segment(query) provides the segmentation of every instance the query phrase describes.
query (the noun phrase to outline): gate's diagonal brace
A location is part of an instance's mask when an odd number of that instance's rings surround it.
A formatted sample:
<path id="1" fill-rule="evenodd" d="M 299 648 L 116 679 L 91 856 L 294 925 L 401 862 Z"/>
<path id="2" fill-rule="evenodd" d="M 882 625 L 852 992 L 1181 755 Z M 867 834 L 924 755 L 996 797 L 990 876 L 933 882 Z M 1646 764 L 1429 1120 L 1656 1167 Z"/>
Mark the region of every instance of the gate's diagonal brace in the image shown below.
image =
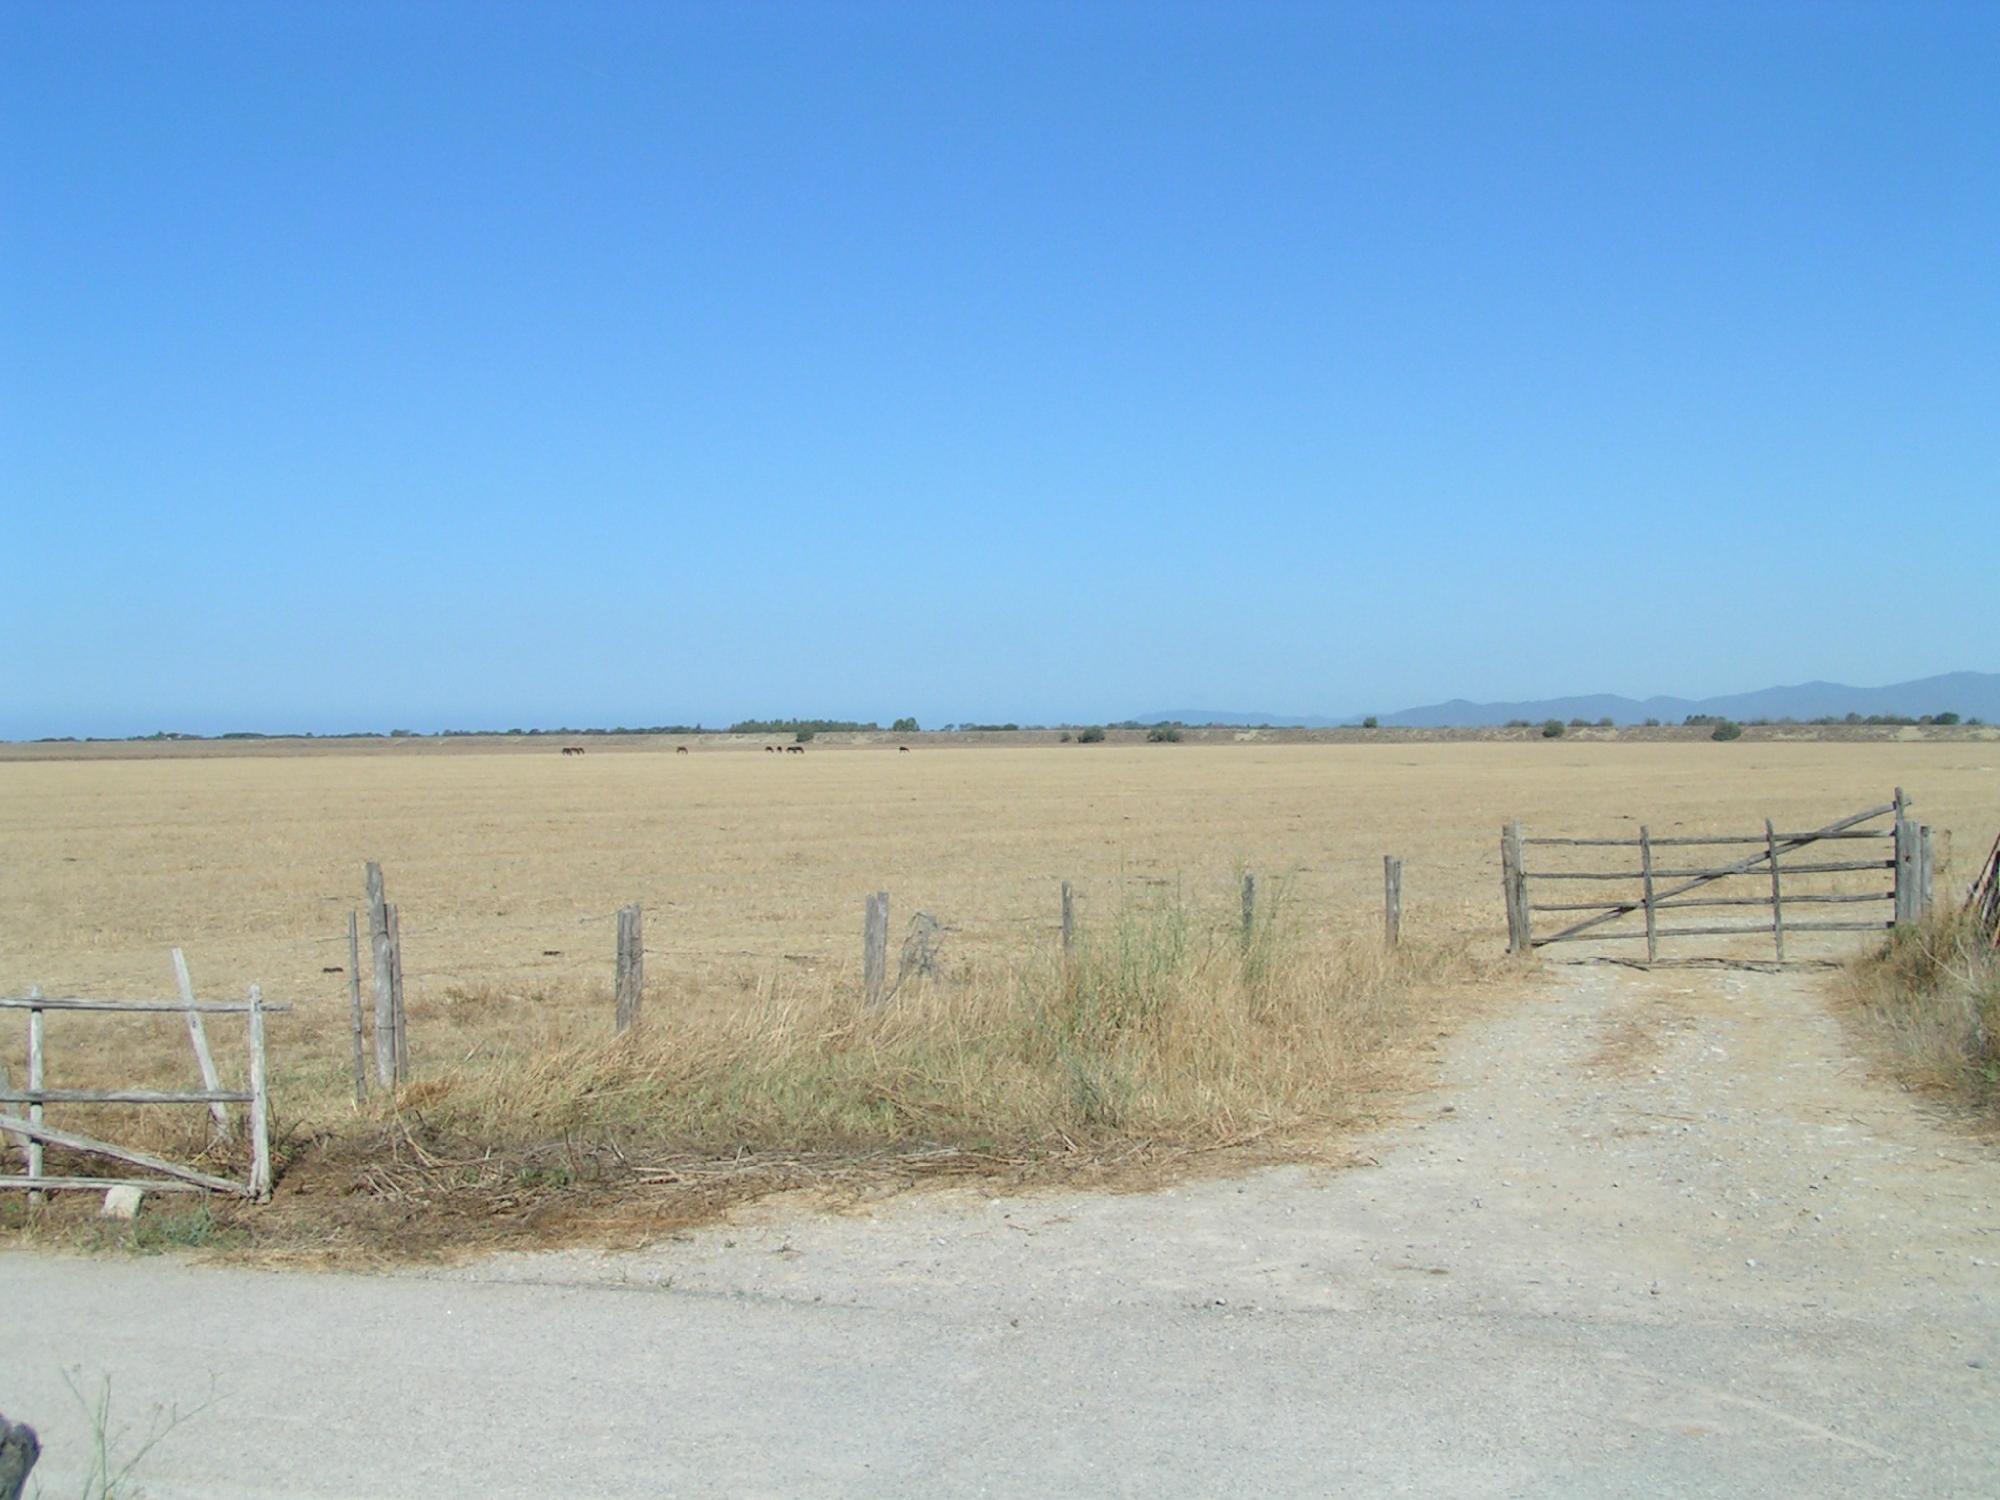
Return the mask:
<path id="1" fill-rule="evenodd" d="M 1656 904 L 1713 882 L 1749 872 L 1785 853 L 1806 847 L 1819 840 L 1859 824 L 1897 811 L 1898 804 L 1892 803 L 1868 809 L 1791 840 L 1780 842 L 1731 866 L 1655 893 Z M 1636 900 L 1584 920 L 1552 935 L 1531 939 L 1531 946 L 1538 947 L 1572 937 L 1576 934 L 1639 910 L 1644 904 L 1643 900 Z"/>
<path id="2" fill-rule="evenodd" d="M 49 1127 L 34 1121 L 0 1114 L 0 1131 L 12 1132 L 47 1144 L 122 1161 L 214 1190 L 239 1196 L 254 1196 L 243 1182 L 232 1181 L 150 1155 Z"/>

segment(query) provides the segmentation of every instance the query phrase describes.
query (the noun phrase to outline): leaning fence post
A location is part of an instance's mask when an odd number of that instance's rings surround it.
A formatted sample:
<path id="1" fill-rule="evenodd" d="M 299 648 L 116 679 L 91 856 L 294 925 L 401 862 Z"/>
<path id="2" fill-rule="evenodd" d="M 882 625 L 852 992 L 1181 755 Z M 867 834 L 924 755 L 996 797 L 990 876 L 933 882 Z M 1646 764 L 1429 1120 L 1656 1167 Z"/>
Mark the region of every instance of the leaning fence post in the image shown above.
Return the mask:
<path id="1" fill-rule="evenodd" d="M 1066 963 L 1073 954 L 1075 931 L 1073 894 L 1070 881 L 1065 880 L 1060 883 L 1060 902 L 1061 948 Z"/>
<path id="2" fill-rule="evenodd" d="M 1385 941 L 1389 947 L 1398 946 L 1400 939 L 1402 860 L 1394 856 L 1384 855 L 1385 923 Z"/>
<path id="3" fill-rule="evenodd" d="M 179 994 L 187 1009 L 185 1014 L 192 1044 L 205 1090 L 212 1093 L 220 1090 L 219 1077 L 208 1042 L 201 1014 L 194 1008 L 196 1001 L 189 970 L 182 950 L 177 947 L 170 951 Z M 211 1101 L 209 1105 L 211 1116 L 218 1130 L 226 1136 L 230 1133 L 231 1125 L 227 1105 L 219 1101 Z"/>
<path id="4" fill-rule="evenodd" d="M 1241 896 L 1241 945 L 1246 953 L 1251 948 L 1254 938 L 1256 878 L 1254 874 L 1247 873 L 1243 876 Z"/>
<path id="5" fill-rule="evenodd" d="M 642 1005 L 644 982 L 642 909 L 635 903 L 621 908 L 617 914 L 616 1018 L 615 1029 L 621 1034 L 638 1021 Z"/>
<path id="6" fill-rule="evenodd" d="M 383 877 L 380 864 L 370 861 L 365 866 L 372 965 L 374 1044 L 378 1082 L 385 1088 L 393 1087 L 397 1078 L 394 995 L 392 975 L 392 952 Z"/>
<path id="7" fill-rule="evenodd" d="M 886 951 L 889 921 L 889 896 L 885 890 L 870 895 L 866 898 L 864 918 L 863 985 L 865 1003 L 871 1007 L 878 1007 L 884 1003 L 886 996 Z"/>
<path id="8" fill-rule="evenodd" d="M 358 913 L 351 909 L 348 920 L 348 984 L 350 1000 L 352 1043 L 352 1059 L 356 1104 L 366 1101 L 367 1082 L 364 1058 L 364 1022 L 361 996 L 358 930 Z"/>
<path id="9" fill-rule="evenodd" d="M 271 1173 L 268 1126 L 268 1095 L 264 1012 L 260 986 L 249 985 L 247 1022 L 249 1063 L 249 1120 L 252 1157 L 248 1183 L 250 1194 L 256 1201 L 268 1200 L 271 1190 Z"/>
<path id="10" fill-rule="evenodd" d="M 1523 862 L 1523 840 L 1521 824 L 1516 820 L 1503 827 L 1502 851 L 1503 861 L 1503 887 L 1508 923 L 1510 953 L 1519 954 L 1529 951 L 1532 942 L 1526 891 L 1526 878 Z"/>

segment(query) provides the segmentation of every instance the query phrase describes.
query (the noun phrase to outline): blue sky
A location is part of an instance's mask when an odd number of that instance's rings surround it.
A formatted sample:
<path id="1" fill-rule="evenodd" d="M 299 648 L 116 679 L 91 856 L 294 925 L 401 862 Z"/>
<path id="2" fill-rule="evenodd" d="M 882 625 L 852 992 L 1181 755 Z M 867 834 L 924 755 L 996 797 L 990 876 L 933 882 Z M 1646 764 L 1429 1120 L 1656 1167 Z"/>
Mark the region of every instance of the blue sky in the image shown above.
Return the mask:
<path id="1" fill-rule="evenodd" d="M 1710 694 L 1820 676 L 1867 683 L 1999 664 L 1992 625 L 2000 448 L 2000 6 L 1850 5 L 13 5 L 0 12 L 0 735 L 670 722 L 767 715 L 1088 721 L 1174 705 L 1332 713 L 1580 691 Z"/>

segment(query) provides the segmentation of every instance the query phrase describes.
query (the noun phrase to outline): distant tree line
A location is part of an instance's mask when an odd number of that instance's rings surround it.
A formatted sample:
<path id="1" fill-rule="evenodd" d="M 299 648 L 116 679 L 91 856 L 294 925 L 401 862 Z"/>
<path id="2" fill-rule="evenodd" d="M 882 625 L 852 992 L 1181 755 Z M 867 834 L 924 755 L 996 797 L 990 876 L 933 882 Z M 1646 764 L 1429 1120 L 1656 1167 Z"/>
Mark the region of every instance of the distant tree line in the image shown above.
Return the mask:
<path id="1" fill-rule="evenodd" d="M 824 719 L 742 720 L 721 731 L 696 723 L 631 726 L 486 729 L 448 729 L 431 733 L 407 729 L 351 731 L 337 733 L 230 731 L 214 735 L 159 730 L 144 736 L 42 736 L 31 742 L 44 744 L 188 741 L 250 741 L 274 739 L 386 739 L 492 737 L 687 736 L 714 733 L 753 734 L 790 734 L 805 740 L 820 732 L 881 732 L 878 722 Z M 1925 715 L 1862 714 L 1828 715 L 1809 719 L 1757 717 L 1741 721 L 1740 725 L 1758 727 L 1938 727 L 1983 725 L 1982 718 L 1945 711 Z M 1154 742 L 1178 742 L 1186 725 L 1178 721 L 1144 722 L 1124 719 L 1107 727 L 1144 733 Z M 1558 738 L 1570 728 L 1612 728 L 1615 722 L 1609 717 L 1546 720 L 1539 726 L 1543 737 Z M 1049 726 L 969 722 L 942 726 L 944 731 L 988 732 L 1039 731 Z M 1106 726 L 1061 726 L 1063 742 L 1096 743 L 1105 739 Z M 1690 714 L 1681 723 L 1686 727 L 1717 729 L 1739 723 L 1716 714 Z M 916 717 L 894 719 L 891 733 L 921 733 Z M 1503 727 L 1528 730 L 1537 727 L 1531 720 L 1511 719 Z M 1663 727 L 1660 718 L 1648 717 L 1641 727 Z M 1376 729 L 1380 722 L 1371 715 L 1360 727 Z"/>
<path id="2" fill-rule="evenodd" d="M 809 731 L 814 734 L 825 732 L 878 732 L 880 725 L 872 721 L 865 722 L 822 719 L 741 720 L 731 726 L 728 732 L 738 734 L 796 734 L 800 731 Z"/>

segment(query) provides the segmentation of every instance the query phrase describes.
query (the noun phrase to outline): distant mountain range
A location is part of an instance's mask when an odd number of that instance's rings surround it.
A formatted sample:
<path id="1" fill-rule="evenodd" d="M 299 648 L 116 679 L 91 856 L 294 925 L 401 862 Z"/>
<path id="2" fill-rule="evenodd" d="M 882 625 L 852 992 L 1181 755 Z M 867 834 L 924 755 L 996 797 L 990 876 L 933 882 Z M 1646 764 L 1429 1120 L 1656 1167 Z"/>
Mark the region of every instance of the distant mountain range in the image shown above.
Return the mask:
<path id="1" fill-rule="evenodd" d="M 1594 722 L 1607 717 L 1617 724 L 1638 724 L 1650 718 L 1676 724 L 1691 715 L 1714 715 L 1740 720 L 1886 715 L 1911 717 L 1948 712 L 2000 723 L 2000 673 L 1957 672 L 1884 686 L 1858 687 L 1820 681 L 1700 699 L 1658 696 L 1640 700 L 1613 694 L 1594 694 L 1538 700 L 1480 703 L 1462 699 L 1374 715 L 1382 726 L 1424 728 L 1500 726 L 1514 720 L 1583 719 Z M 1189 724 L 1246 725 L 1322 728 L 1360 724 L 1364 714 L 1336 717 L 1190 709 L 1179 709 L 1138 716 L 1141 722 L 1174 721 Z"/>

